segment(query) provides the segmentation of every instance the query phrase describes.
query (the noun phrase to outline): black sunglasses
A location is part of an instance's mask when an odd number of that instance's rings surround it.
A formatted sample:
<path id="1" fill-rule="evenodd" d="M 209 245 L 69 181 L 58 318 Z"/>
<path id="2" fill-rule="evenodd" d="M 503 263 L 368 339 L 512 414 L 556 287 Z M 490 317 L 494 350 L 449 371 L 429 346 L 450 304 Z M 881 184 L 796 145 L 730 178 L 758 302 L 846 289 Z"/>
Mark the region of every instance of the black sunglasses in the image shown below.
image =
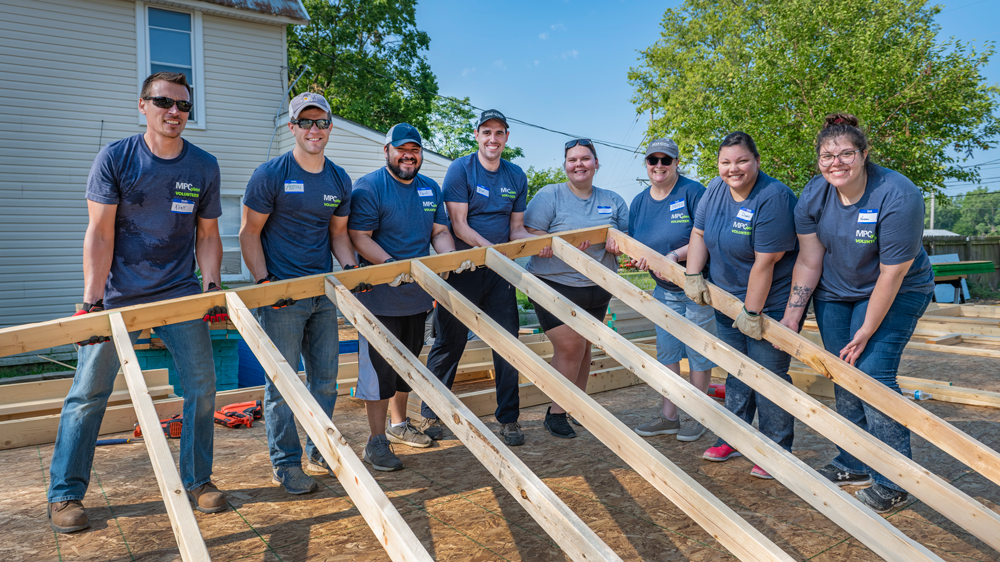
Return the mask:
<path id="1" fill-rule="evenodd" d="M 671 166 L 674 160 L 672 156 L 657 157 L 653 155 L 646 156 L 646 162 L 651 166 L 655 166 L 659 164 L 657 163 L 662 163 L 663 166 Z"/>
<path id="2" fill-rule="evenodd" d="M 332 121 L 328 119 L 292 119 L 290 123 L 297 125 L 301 128 L 307 130 L 312 128 L 314 123 L 318 129 L 325 130 L 331 126 Z"/>
<path id="3" fill-rule="evenodd" d="M 593 146 L 593 142 L 589 139 L 575 139 L 565 143 L 565 149 L 569 149 L 574 147 L 578 145 L 587 146 Z"/>
<path id="4" fill-rule="evenodd" d="M 176 104 L 179 111 L 189 113 L 193 108 L 193 103 L 189 101 L 177 100 L 167 97 L 159 96 L 154 97 L 143 97 L 142 100 L 151 101 L 157 107 L 164 109 L 169 109 Z"/>

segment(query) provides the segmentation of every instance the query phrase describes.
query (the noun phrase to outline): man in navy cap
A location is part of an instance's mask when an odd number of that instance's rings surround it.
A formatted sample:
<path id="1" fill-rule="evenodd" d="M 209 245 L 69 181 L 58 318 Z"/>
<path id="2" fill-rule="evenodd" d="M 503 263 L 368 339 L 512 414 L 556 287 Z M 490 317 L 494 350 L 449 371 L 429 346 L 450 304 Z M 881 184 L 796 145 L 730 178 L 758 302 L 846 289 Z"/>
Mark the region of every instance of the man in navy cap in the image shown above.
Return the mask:
<path id="1" fill-rule="evenodd" d="M 486 246 L 531 237 L 524 227 L 523 220 L 527 196 L 527 178 L 522 169 L 501 157 L 509 136 L 507 120 L 501 112 L 490 109 L 481 114 L 474 134 L 480 149 L 473 154 L 456 159 L 449 167 L 444 182 L 444 199 L 458 250 Z M 518 332 L 518 317 L 515 290 L 511 284 L 490 269 L 473 267 L 467 271 L 449 276 L 448 280 L 453 287 L 516 337 Z M 436 338 L 428 357 L 427 366 L 447 387 L 451 389 L 468 337 L 468 328 L 445 308 L 438 306 L 435 317 Z M 501 425 L 500 434 L 509 446 L 523 445 L 524 435 L 518 423 L 519 412 L 518 371 L 494 351 L 494 360 L 497 407 L 495 414 Z M 420 428 L 429 438 L 440 439 L 445 432 L 436 415 L 425 402 L 421 410 L 423 421 Z"/>

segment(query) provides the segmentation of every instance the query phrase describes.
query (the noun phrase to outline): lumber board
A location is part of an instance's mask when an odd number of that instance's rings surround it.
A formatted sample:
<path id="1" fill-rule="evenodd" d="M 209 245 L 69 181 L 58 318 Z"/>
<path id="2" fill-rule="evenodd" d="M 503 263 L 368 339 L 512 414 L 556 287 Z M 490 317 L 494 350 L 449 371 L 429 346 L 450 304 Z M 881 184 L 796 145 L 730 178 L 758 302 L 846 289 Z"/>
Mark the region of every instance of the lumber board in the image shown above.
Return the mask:
<path id="1" fill-rule="evenodd" d="M 0 421 L 5 421 L 24 418 L 55 414 L 61 412 L 66 397 L 62 397 L 0 405 Z M 113 391 L 108 400 L 108 405 L 112 406 L 131 403 L 131 396 L 127 388 L 123 390 Z M 147 385 L 149 394 L 154 400 L 165 398 L 172 394 L 174 389 L 172 385 L 151 386 Z"/>
<path id="2" fill-rule="evenodd" d="M 530 378 L 535 385 L 566 408 L 593 434 L 741 560 L 792 560 L 789 556 L 704 488 L 577 387 L 571 384 L 551 366 L 511 335 L 459 293 L 445 284 L 428 282 L 420 273 L 419 266 L 414 266 L 418 280 L 426 291 L 481 338 L 495 348 L 516 368 Z M 487 255 L 487 264 L 503 276 L 503 272 L 495 267 L 494 255 L 506 260 L 500 253 Z"/>
<path id="3" fill-rule="evenodd" d="M 836 412 L 742 354 L 734 348 L 677 313 L 578 249 L 556 238 L 553 245 L 554 255 L 646 316 L 653 322 L 739 379 L 781 408 L 893 481 L 1000 552 L 1000 516 L 980 503 L 841 416 Z"/>
<path id="4" fill-rule="evenodd" d="M 900 387 L 912 390 L 928 391 L 935 400 L 943 396 L 961 399 L 965 404 L 1000 408 L 1000 393 L 970 388 L 961 387 L 929 381 L 915 380 L 911 379 L 904 381 L 899 381 Z"/>
<path id="5" fill-rule="evenodd" d="M 73 377 L 64 379 L 37 381 L 11 384 L 0 387 L 0 405 L 7 405 L 25 402 L 50 399 L 65 399 L 73 383 Z M 169 384 L 167 369 L 153 369 L 143 371 L 146 384 L 151 387 L 157 387 Z M 128 389 L 125 379 L 120 370 L 114 382 L 113 392 L 124 391 Z"/>
<path id="6" fill-rule="evenodd" d="M 331 276 L 327 278 L 327 295 L 358 330 L 379 353 L 431 407 L 466 447 L 549 535 L 574 561 L 594 560 L 621 561 L 619 557 L 573 512 L 465 405 L 433 374 L 373 315 L 360 302 L 344 285 Z M 444 283 L 440 276 L 415 260 L 411 265 L 411 275 L 423 286 Z"/>
<path id="7" fill-rule="evenodd" d="M 995 483 L 1000 484 L 1000 456 L 993 450 L 927 410 L 913 403 L 827 351 L 821 346 L 765 316 L 763 320 L 765 339 L 870 404 Z M 609 229 L 609 234 L 631 257 L 645 257 L 650 266 L 675 283 L 683 283 L 684 269 L 615 229 Z M 733 318 L 737 317 L 743 306 L 742 301 L 709 282 L 712 306 Z"/>
<path id="8" fill-rule="evenodd" d="M 227 293 L 235 293 L 250 308 L 271 304 L 283 298 L 302 299 L 325 295 L 324 280 L 328 273 L 197 295 L 114 309 L 121 314 L 130 332 L 189 320 L 202 318 L 207 310 L 215 306 L 225 306 Z M 111 336 L 106 316 L 112 311 L 95 313 L 0 329 L 0 357 L 83 341 L 94 335 Z M 334 273 L 345 286 L 353 287 L 362 282 L 378 285 L 390 282 L 401 273 L 408 272 L 410 259 Z M 477 265 L 485 265 L 485 247 L 466 250 L 419 258 L 422 263 L 436 272 L 453 271 L 464 261 L 471 260 Z M 553 235 L 544 235 L 492 246 L 512 258 L 535 255 L 549 243 Z M 563 238 L 580 243 L 587 239 L 593 244 L 604 243 L 607 227 L 603 226 L 560 233 Z"/>
<path id="9" fill-rule="evenodd" d="M 651 387 L 667 397 L 695 419 L 741 451 L 792 491 L 883 558 L 894 561 L 941 560 L 937 556 L 908 537 L 835 485 L 819 475 L 802 461 L 759 433 L 751 426 L 657 362 L 648 360 L 648 356 L 623 337 L 577 308 L 567 299 L 529 274 L 521 267 L 501 255 L 490 252 L 487 258 L 487 265 L 580 334 L 631 369 Z M 632 258 L 644 254 L 625 250 Z M 554 242 L 553 253 L 558 256 L 556 250 L 560 245 Z M 569 252 L 563 252 L 561 259 L 566 260 Z"/>
<path id="10" fill-rule="evenodd" d="M 946 335 L 927 338 L 925 341 L 926 344 L 949 346 L 963 342 L 962 335 L 958 334 L 948 334 Z"/>
<path id="11" fill-rule="evenodd" d="M 160 428 L 160 423 L 126 327 L 120 313 L 113 312 L 108 317 L 114 342 L 143 435 L 145 444 L 182 559 L 186 561 L 201 561 L 210 562 L 210 557 L 183 484 L 165 436 Z"/>
<path id="12" fill-rule="evenodd" d="M 952 345 L 943 345 L 926 343 L 922 343 L 910 341 L 906 344 L 906 348 L 915 350 L 948 353 L 969 356 L 981 357 L 1000 358 L 1000 349 L 996 350 L 976 348 L 963 347 Z"/>

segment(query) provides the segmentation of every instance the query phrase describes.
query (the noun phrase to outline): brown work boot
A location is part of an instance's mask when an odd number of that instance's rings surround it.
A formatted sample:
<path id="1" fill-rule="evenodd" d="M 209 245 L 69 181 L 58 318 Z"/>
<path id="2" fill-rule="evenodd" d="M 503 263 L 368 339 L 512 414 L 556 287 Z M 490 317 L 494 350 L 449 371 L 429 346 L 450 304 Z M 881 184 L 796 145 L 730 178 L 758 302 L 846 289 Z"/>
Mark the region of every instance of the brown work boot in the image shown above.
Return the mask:
<path id="1" fill-rule="evenodd" d="M 227 507 L 227 501 L 225 496 L 211 481 L 193 490 L 187 492 L 189 499 L 195 503 L 195 508 L 199 511 L 205 513 L 214 513 L 222 511 Z"/>
<path id="2" fill-rule="evenodd" d="M 51 528 L 58 533 L 69 533 L 81 530 L 89 527 L 89 521 L 84 508 L 80 500 L 69 500 L 67 501 L 54 502 L 48 504 L 48 515 L 50 519 Z"/>

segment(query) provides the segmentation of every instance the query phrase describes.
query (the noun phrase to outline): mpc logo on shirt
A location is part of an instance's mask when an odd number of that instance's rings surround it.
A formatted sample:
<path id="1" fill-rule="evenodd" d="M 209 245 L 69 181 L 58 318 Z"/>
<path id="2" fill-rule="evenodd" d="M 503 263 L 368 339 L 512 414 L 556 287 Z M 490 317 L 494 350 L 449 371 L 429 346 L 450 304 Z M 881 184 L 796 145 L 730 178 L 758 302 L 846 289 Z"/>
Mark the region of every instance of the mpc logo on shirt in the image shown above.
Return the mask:
<path id="1" fill-rule="evenodd" d="M 336 208 L 340 205 L 341 201 L 336 195 L 324 194 L 324 207 L 331 207 Z"/>
<path id="2" fill-rule="evenodd" d="M 752 226 L 751 222 L 754 214 L 754 210 L 741 207 L 739 212 L 737 214 L 737 220 L 733 222 L 732 233 L 736 234 L 749 236 L 752 231 Z"/>
<path id="3" fill-rule="evenodd" d="M 184 182 L 175 182 L 175 196 L 180 197 L 187 197 L 198 198 L 200 194 L 200 188 L 196 188 L 193 184 Z"/>
<path id="4" fill-rule="evenodd" d="M 423 200 L 422 203 L 423 210 L 426 212 L 435 212 L 437 208 L 437 203 L 432 200 Z"/>
<path id="5" fill-rule="evenodd" d="M 500 196 L 504 198 L 512 199 L 516 199 L 517 195 L 517 191 L 506 186 L 500 186 Z"/>

